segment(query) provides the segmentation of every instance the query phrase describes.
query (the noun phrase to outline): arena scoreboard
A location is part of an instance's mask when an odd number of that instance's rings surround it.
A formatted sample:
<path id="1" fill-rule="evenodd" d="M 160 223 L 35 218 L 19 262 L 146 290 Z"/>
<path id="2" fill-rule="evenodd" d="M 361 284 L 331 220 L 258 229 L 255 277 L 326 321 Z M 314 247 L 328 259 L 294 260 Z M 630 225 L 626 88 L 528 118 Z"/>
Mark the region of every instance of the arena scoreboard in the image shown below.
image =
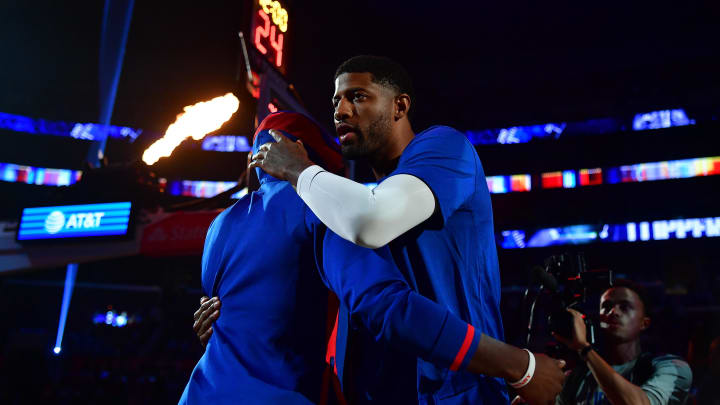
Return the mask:
<path id="1" fill-rule="evenodd" d="M 273 0 L 253 0 L 253 4 L 251 22 L 251 33 L 250 40 L 256 50 L 274 67 L 284 75 L 286 74 L 286 53 L 288 38 L 289 16 L 287 10 L 279 1 Z"/>
<path id="2" fill-rule="evenodd" d="M 288 81 L 288 71 L 289 37 L 293 31 L 289 17 L 288 4 L 291 0 L 251 0 L 247 7 L 250 12 L 249 25 L 250 29 L 246 44 L 249 52 L 246 60 L 250 63 L 246 68 L 252 70 L 247 86 L 251 94 L 257 101 L 257 111 L 256 118 L 258 122 L 262 121 L 268 114 L 283 110 L 290 110 L 310 115 L 300 101 L 294 86 Z"/>

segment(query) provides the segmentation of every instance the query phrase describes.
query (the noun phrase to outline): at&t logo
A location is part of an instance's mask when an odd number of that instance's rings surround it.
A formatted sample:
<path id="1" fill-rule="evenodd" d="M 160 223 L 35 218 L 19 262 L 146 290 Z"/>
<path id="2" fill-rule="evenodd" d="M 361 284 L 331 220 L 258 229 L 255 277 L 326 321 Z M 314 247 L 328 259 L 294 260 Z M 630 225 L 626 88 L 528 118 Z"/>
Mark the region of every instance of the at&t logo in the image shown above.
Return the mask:
<path id="1" fill-rule="evenodd" d="M 51 234 L 55 234 L 61 230 L 65 224 L 65 217 L 61 211 L 53 211 L 46 217 L 44 225 L 47 232 Z"/>
<path id="2" fill-rule="evenodd" d="M 46 231 L 50 234 L 55 234 L 64 229 L 68 230 L 73 229 L 90 229 L 100 227 L 101 219 L 105 214 L 104 212 L 75 213 L 70 215 L 66 220 L 65 215 L 60 211 L 53 211 L 46 217 L 44 225 Z"/>

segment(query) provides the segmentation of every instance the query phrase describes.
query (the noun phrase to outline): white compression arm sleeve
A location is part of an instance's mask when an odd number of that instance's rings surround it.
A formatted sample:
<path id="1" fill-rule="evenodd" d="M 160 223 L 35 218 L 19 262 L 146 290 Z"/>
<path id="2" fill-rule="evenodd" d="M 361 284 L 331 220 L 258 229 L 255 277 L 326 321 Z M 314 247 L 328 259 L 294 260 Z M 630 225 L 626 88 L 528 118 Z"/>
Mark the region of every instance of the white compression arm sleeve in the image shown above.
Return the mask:
<path id="1" fill-rule="evenodd" d="M 411 175 L 403 174 L 395 175 L 388 178 L 372 190 L 364 185 L 326 171 L 319 166 L 315 165 L 304 170 L 298 178 L 297 191 L 299 195 L 320 220 L 334 232 L 350 242 L 373 249 L 383 246 L 429 218 L 435 210 L 435 198 L 429 187 L 421 180 Z"/>

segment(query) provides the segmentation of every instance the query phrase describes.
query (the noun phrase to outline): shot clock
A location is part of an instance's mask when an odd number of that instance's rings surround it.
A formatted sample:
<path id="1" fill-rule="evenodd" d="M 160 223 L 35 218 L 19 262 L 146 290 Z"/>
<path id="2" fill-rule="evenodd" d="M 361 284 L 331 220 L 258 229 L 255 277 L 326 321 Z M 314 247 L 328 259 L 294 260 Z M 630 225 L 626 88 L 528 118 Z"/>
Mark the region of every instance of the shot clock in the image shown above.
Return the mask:
<path id="1" fill-rule="evenodd" d="M 287 48 L 287 40 L 289 16 L 287 11 L 279 1 L 269 0 L 254 0 L 251 22 L 251 33 L 250 40 L 257 51 L 265 57 L 267 61 L 284 75 L 286 74 L 285 51 Z"/>

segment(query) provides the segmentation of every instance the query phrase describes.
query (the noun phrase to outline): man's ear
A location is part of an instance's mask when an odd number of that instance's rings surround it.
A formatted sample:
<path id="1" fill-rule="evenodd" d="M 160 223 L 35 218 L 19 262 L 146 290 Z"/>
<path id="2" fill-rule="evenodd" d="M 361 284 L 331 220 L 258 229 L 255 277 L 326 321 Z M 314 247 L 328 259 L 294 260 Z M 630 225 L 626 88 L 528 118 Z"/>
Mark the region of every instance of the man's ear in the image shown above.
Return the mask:
<path id="1" fill-rule="evenodd" d="M 642 322 L 642 326 L 641 330 L 645 330 L 650 327 L 651 322 L 651 318 L 644 316 Z"/>
<path id="2" fill-rule="evenodd" d="M 409 110 L 411 106 L 411 100 L 408 94 L 403 93 L 395 97 L 395 109 L 394 113 L 395 113 L 394 117 L 396 121 L 402 119 L 403 117 L 407 117 Z"/>

